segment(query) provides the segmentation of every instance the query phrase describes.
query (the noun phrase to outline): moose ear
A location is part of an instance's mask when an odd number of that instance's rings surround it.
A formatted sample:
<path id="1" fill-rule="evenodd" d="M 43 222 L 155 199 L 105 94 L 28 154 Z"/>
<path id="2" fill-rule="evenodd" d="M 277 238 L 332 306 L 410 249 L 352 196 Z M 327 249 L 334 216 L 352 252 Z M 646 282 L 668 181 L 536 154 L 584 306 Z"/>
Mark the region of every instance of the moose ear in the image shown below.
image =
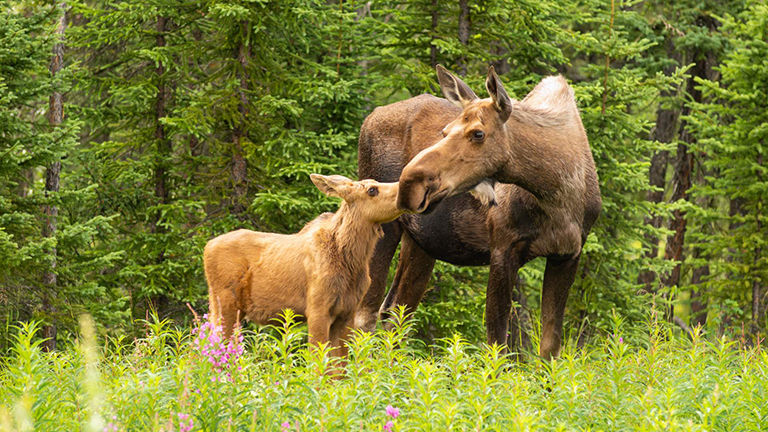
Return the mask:
<path id="1" fill-rule="evenodd" d="M 492 65 L 489 69 L 486 84 L 486 88 L 493 102 L 502 122 L 506 122 L 510 115 L 511 111 L 511 100 L 504 88 Z"/>
<path id="2" fill-rule="evenodd" d="M 436 68 L 438 79 L 442 92 L 446 99 L 461 108 L 478 99 L 475 93 L 463 81 L 452 74 L 445 68 L 438 64 Z"/>
<path id="3" fill-rule="evenodd" d="M 349 194 L 349 185 L 353 182 L 349 178 L 339 175 L 326 176 L 318 174 L 310 174 L 310 178 L 315 185 L 320 191 L 329 196 L 338 197 L 343 199 Z"/>

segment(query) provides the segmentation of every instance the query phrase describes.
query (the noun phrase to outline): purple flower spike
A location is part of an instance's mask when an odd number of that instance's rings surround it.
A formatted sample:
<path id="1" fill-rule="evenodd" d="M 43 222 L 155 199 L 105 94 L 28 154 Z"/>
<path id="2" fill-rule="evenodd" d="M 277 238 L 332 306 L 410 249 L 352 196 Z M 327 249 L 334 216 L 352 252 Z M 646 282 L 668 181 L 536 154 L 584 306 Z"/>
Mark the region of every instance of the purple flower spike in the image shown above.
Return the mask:
<path id="1" fill-rule="evenodd" d="M 623 337 L 619 337 L 619 343 L 623 343 Z"/>
<path id="2" fill-rule="evenodd" d="M 182 432 L 188 432 L 192 430 L 193 426 L 193 420 L 191 419 L 189 414 L 182 413 L 178 413 L 179 423 L 179 431 Z"/>
<path id="3" fill-rule="evenodd" d="M 391 417 L 393 418 L 397 418 L 400 414 L 400 413 L 399 409 L 394 407 L 390 405 L 389 404 L 386 408 L 386 414 Z"/>

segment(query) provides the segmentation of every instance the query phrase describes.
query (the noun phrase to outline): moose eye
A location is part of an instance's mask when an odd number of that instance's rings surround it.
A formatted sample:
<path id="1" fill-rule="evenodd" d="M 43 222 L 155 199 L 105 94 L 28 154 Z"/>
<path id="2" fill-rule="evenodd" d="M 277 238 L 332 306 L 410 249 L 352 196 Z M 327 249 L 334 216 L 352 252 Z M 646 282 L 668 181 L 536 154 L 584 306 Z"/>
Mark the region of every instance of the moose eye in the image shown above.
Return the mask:
<path id="1" fill-rule="evenodd" d="M 378 195 L 378 188 L 374 187 L 370 187 L 367 191 L 367 194 L 372 197 L 374 197 Z"/>
<path id="2" fill-rule="evenodd" d="M 476 141 L 481 141 L 484 139 L 485 135 L 486 134 L 482 131 L 480 130 L 476 130 L 472 132 L 472 139 Z"/>

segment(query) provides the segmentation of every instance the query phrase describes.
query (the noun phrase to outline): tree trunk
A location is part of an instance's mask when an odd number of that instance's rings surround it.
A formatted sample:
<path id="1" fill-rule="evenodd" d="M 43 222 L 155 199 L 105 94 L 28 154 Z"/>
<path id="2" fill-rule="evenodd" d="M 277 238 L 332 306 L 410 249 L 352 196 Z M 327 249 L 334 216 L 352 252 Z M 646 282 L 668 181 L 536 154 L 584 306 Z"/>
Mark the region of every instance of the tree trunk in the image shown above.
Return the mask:
<path id="1" fill-rule="evenodd" d="M 657 204 L 663 200 L 665 182 L 669 156 L 669 151 L 663 150 L 653 154 L 649 171 L 649 185 L 659 190 L 649 190 L 646 196 L 647 201 Z M 663 143 L 671 143 L 675 138 L 678 126 L 679 110 L 660 107 L 657 111 L 657 121 L 651 135 L 653 140 Z M 653 283 L 657 274 L 649 269 L 640 273 L 637 283 L 644 284 L 646 292 L 655 293 L 657 290 Z M 647 258 L 653 259 L 658 257 L 658 244 L 659 240 L 655 235 L 647 234 L 645 239 L 652 245 L 646 253 Z M 663 218 L 659 215 L 645 217 L 645 224 L 657 229 L 662 226 Z M 673 36 L 667 36 L 666 47 L 667 55 L 672 58 L 677 57 L 674 52 Z M 674 98 L 679 90 L 675 89 L 661 91 L 662 100 Z M 671 75 L 675 68 L 671 66 L 664 70 L 665 75 Z"/>
<path id="2" fill-rule="evenodd" d="M 247 101 L 248 81 L 247 68 L 250 58 L 250 51 L 245 42 L 248 28 L 247 22 L 241 22 L 241 40 L 238 46 L 236 54 L 239 65 L 240 73 L 240 88 L 238 92 L 239 102 L 238 109 L 241 117 L 234 127 L 232 136 L 233 150 L 231 173 L 231 179 L 233 186 L 233 191 L 231 201 L 231 212 L 238 217 L 242 218 L 246 208 L 244 201 L 247 193 L 247 164 L 242 147 L 243 129 L 248 114 Z"/>
<path id="3" fill-rule="evenodd" d="M 705 278 L 710 275 L 709 263 L 693 268 L 691 279 L 690 302 L 691 311 L 690 316 L 690 323 L 693 328 L 697 326 L 704 327 L 707 321 L 708 305 L 708 299 L 703 283 Z M 705 184 L 707 176 L 718 174 L 707 172 L 703 164 L 697 164 L 697 170 L 695 182 L 699 184 Z M 713 208 L 716 204 L 714 198 L 710 197 L 703 197 L 696 200 L 696 205 L 701 208 Z M 701 228 L 699 235 L 712 235 L 712 230 L 706 225 Z M 701 248 L 695 247 L 692 252 L 694 258 L 697 262 L 701 257 Z M 701 159 L 707 156 L 702 152 L 697 152 L 696 158 Z"/>
<path id="4" fill-rule="evenodd" d="M 54 319 L 55 311 L 55 306 L 52 301 L 57 285 L 57 276 L 56 272 L 57 260 L 57 249 L 54 245 L 49 251 L 49 266 L 42 276 L 43 289 L 42 306 L 46 322 L 42 329 L 42 335 L 45 340 L 41 346 L 43 350 L 49 352 L 55 350 L 57 330 Z M 67 24 L 66 19 L 66 4 L 62 2 L 58 7 L 61 14 L 59 18 L 56 30 L 56 34 L 59 40 L 53 47 L 53 54 L 49 69 L 53 78 L 63 68 L 63 38 Z M 49 199 L 59 191 L 61 164 L 61 160 L 55 160 L 46 169 L 45 197 Z M 56 128 L 61 125 L 63 118 L 63 98 L 61 92 L 54 91 L 49 98 L 49 107 L 48 120 L 52 128 Z M 58 209 L 54 203 L 49 203 L 44 206 L 45 221 L 41 234 L 45 238 L 52 238 L 56 236 Z"/>
<path id="5" fill-rule="evenodd" d="M 437 64 L 437 47 L 434 43 L 436 36 L 439 15 L 438 0 L 432 0 L 431 7 L 432 5 L 431 16 L 430 39 L 430 63 L 433 70 Z"/>
<path id="6" fill-rule="evenodd" d="M 653 155 L 649 171 L 649 185 L 660 190 L 648 190 L 646 197 L 647 201 L 657 204 L 663 200 L 666 173 L 669 155 L 669 151 L 663 150 Z M 660 142 L 667 143 L 671 142 L 674 138 L 679 111 L 660 108 L 657 112 L 657 123 L 653 133 L 653 139 Z M 644 284 L 646 292 L 656 292 L 653 282 L 656 276 L 655 271 L 647 270 L 640 273 L 638 277 L 638 283 Z M 645 239 L 652 245 L 646 253 L 646 257 L 652 259 L 658 257 L 658 239 L 655 235 L 647 234 Z M 661 227 L 663 220 L 659 215 L 645 217 L 645 224 L 657 229 Z"/>
<path id="7" fill-rule="evenodd" d="M 494 55 L 500 57 L 492 62 L 492 65 L 497 73 L 497 74 L 502 75 L 508 73 L 511 69 L 508 61 L 506 56 L 508 51 L 503 45 L 496 41 L 491 43 L 490 50 Z"/>
<path id="8" fill-rule="evenodd" d="M 674 169 L 673 188 L 673 194 L 671 198 L 672 203 L 687 199 L 689 190 L 691 186 L 691 175 L 693 168 L 693 155 L 688 150 L 689 145 L 696 139 L 688 132 L 686 122 L 682 123 Z M 673 217 L 670 223 L 670 228 L 674 233 L 668 237 L 665 252 L 665 259 L 675 261 L 674 267 L 663 279 L 664 286 L 669 288 L 680 285 L 681 265 L 684 258 L 683 254 L 684 240 L 687 222 L 684 211 L 678 209 L 673 212 Z M 667 320 L 671 320 L 673 312 L 671 306 L 665 304 L 664 315 Z M 690 95 L 695 92 L 693 76 L 688 79 L 688 89 Z M 683 107 L 683 115 L 688 115 L 689 107 Z M 694 96 L 694 100 L 700 101 L 700 94 L 698 97 Z M 665 297 L 669 299 L 668 293 Z"/>
<path id="9" fill-rule="evenodd" d="M 688 199 L 688 190 L 691 186 L 691 175 L 693 171 L 693 154 L 688 151 L 689 147 L 696 142 L 696 137 L 691 134 L 686 121 L 682 121 L 680 125 L 680 139 L 677 149 L 677 155 L 675 161 L 675 173 L 673 181 L 673 189 L 671 202 Z M 662 281 L 667 288 L 680 285 L 680 275 L 682 262 L 684 258 L 683 251 L 685 240 L 686 221 L 685 214 L 682 210 L 675 210 L 670 225 L 673 234 L 667 238 L 667 245 L 664 256 L 667 260 L 675 260 L 675 266 L 672 270 Z M 714 54 L 695 48 L 692 53 L 695 63 L 687 80 L 686 89 L 687 93 L 694 102 L 702 102 L 701 92 L 696 88 L 696 78 L 705 79 L 712 79 L 717 75 L 713 68 L 718 61 Z M 711 31 L 717 28 L 717 22 L 711 17 L 699 16 L 695 24 Z M 690 104 L 684 104 L 681 116 L 686 117 L 691 111 Z M 672 307 L 665 312 L 668 319 L 672 318 Z"/>
<path id="10" fill-rule="evenodd" d="M 693 155 L 689 150 L 690 145 L 696 143 L 696 138 L 689 131 L 687 123 L 684 119 L 680 126 L 680 138 L 677 150 L 673 183 L 673 193 L 671 201 L 687 200 L 689 190 L 691 186 L 691 179 L 693 168 Z M 681 273 L 681 265 L 684 258 L 684 242 L 687 222 L 683 210 L 675 210 L 670 225 L 673 235 L 668 237 L 665 253 L 666 259 L 675 261 L 675 265 L 671 272 L 663 279 L 664 286 L 668 288 L 680 285 Z M 696 49 L 692 52 L 695 63 L 687 80 L 686 89 L 687 93 L 694 102 L 702 102 L 702 94 L 696 87 L 695 78 L 709 79 L 713 77 L 713 67 L 716 62 L 714 55 Z M 716 28 L 716 22 L 713 18 L 701 16 L 697 19 L 697 25 L 712 30 Z M 690 104 L 685 104 L 680 115 L 684 117 L 690 114 Z M 665 314 L 668 319 L 672 318 L 672 308 L 668 307 Z"/>
<path id="11" fill-rule="evenodd" d="M 691 316 L 690 323 L 692 327 L 699 326 L 703 327 L 706 323 L 707 319 L 707 301 L 706 297 L 702 295 L 702 287 L 699 286 L 704 278 L 710 274 L 709 267 L 707 264 L 693 269 L 691 280 L 691 285 L 698 286 L 697 288 L 691 290 Z M 698 250 L 694 251 L 694 256 L 697 256 Z"/>
<path id="12" fill-rule="evenodd" d="M 466 47 L 468 44 L 470 33 L 470 15 L 469 11 L 468 0 L 459 0 L 459 9 L 458 36 L 460 43 Z M 459 73 L 462 77 L 467 75 L 467 59 L 463 54 L 459 60 Z"/>
<path id="13" fill-rule="evenodd" d="M 167 172 L 168 162 L 172 149 L 171 143 L 167 136 L 162 120 L 166 116 L 169 94 L 164 75 L 165 71 L 164 64 L 160 61 L 156 69 L 156 73 L 158 80 L 158 91 L 156 96 L 155 119 L 155 137 L 157 148 L 157 152 L 155 164 L 155 196 L 160 204 L 167 204 L 169 195 L 167 185 Z M 156 23 L 156 47 L 166 47 L 165 34 L 168 21 L 166 17 L 158 16 Z M 158 211 L 153 220 L 151 226 L 151 232 L 156 233 L 164 232 L 162 227 L 158 226 L 161 212 Z M 163 257 L 161 252 L 159 259 L 162 261 Z"/>
<path id="14" fill-rule="evenodd" d="M 169 194 L 167 180 L 167 170 L 172 150 L 172 146 L 161 119 L 166 116 L 169 96 L 169 92 L 165 77 L 165 67 L 161 60 L 156 69 L 156 74 L 158 82 L 155 109 L 155 139 L 157 148 L 154 171 L 155 189 L 155 197 L 160 205 L 169 204 Z M 156 19 L 156 46 L 161 48 L 166 46 L 165 34 L 169 23 L 167 17 L 159 16 Z M 162 317 L 162 312 L 167 309 L 168 297 L 165 293 L 160 293 L 152 300 L 158 314 Z M 156 210 L 150 225 L 150 233 L 155 234 L 161 234 L 165 232 L 160 220 L 162 211 Z M 155 259 L 158 264 L 164 262 L 164 252 L 161 250 Z"/>

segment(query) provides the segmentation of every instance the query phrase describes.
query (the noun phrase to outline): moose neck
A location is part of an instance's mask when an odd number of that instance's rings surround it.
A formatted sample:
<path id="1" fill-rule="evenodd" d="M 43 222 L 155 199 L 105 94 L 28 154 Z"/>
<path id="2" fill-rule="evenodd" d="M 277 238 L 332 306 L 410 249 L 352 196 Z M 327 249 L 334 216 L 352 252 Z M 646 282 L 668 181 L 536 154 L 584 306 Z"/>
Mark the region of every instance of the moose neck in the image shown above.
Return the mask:
<path id="1" fill-rule="evenodd" d="M 540 113 L 532 112 L 517 104 L 505 125 L 508 147 L 508 159 L 497 176 L 498 181 L 515 184 L 531 193 L 543 204 L 550 202 L 554 204 L 565 199 L 583 184 L 583 176 L 585 165 L 585 156 L 589 153 L 582 127 L 571 119 L 557 118 L 550 118 Z"/>
<path id="2" fill-rule="evenodd" d="M 341 206 L 333 217 L 332 222 L 335 243 L 339 253 L 343 258 L 344 262 L 356 268 L 359 266 L 367 265 L 375 247 L 377 239 L 381 236 L 382 230 L 380 224 L 374 223 L 366 219 L 353 208 L 349 206 L 346 202 L 342 202 Z"/>

